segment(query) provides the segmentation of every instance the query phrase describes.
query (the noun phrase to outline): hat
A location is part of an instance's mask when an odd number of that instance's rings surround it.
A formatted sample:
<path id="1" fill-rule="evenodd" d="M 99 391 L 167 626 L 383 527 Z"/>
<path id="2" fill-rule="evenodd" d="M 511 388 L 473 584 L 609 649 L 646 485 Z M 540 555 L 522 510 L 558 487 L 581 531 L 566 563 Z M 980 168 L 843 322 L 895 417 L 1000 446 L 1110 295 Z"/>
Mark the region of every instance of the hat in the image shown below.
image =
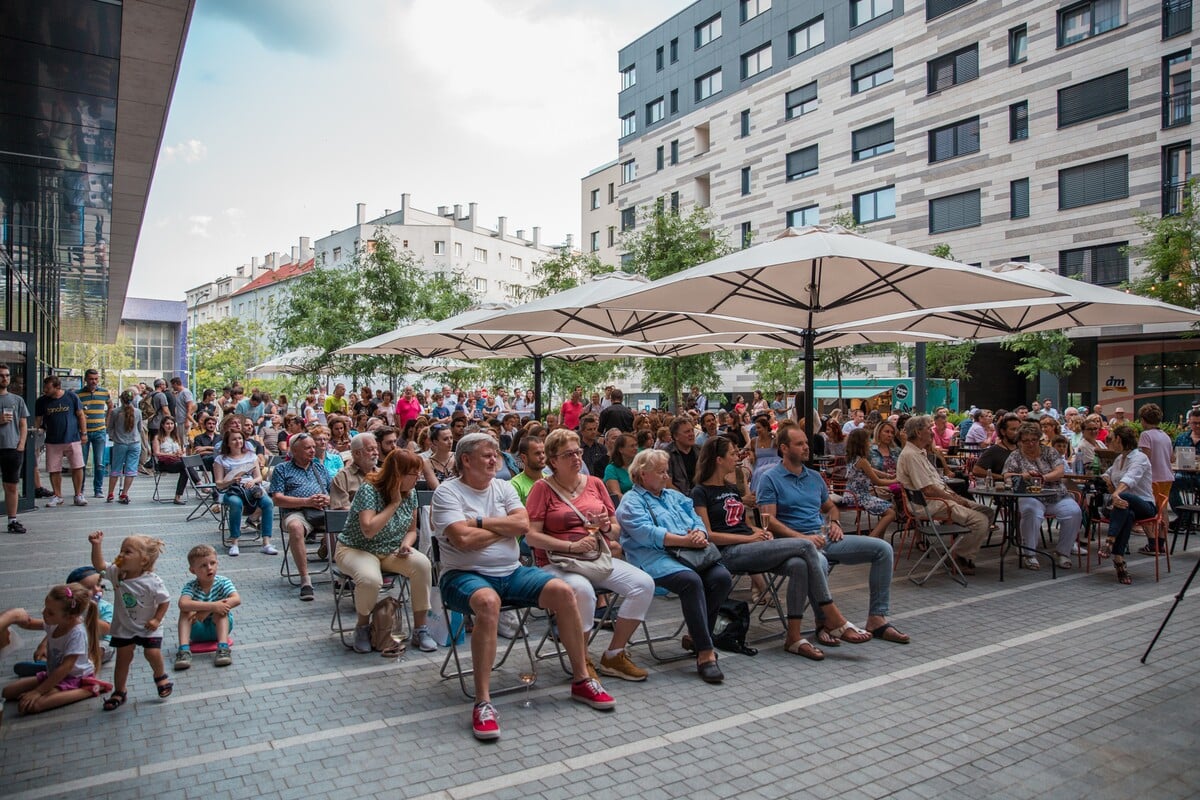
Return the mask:
<path id="1" fill-rule="evenodd" d="M 1085 415 L 1089 413 L 1088 407 L 1084 406 L 1079 406 L 1077 410 L 1079 414 L 1083 414 Z"/>
<path id="2" fill-rule="evenodd" d="M 94 574 L 98 574 L 98 570 L 91 566 L 80 566 L 71 571 L 68 575 L 65 582 L 69 584 L 79 582 Z"/>
<path id="3" fill-rule="evenodd" d="M 1118 407 L 1114 409 L 1114 413 L 1125 413 L 1125 409 L 1121 407 Z"/>

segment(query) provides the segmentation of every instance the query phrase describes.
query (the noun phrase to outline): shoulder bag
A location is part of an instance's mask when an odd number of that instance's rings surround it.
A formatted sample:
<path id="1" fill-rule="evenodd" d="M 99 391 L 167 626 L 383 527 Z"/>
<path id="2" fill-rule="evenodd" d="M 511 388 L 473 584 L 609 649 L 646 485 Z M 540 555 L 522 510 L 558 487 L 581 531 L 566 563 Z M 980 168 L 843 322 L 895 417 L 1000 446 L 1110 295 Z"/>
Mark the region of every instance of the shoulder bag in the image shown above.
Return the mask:
<path id="1" fill-rule="evenodd" d="M 560 569 L 581 575 L 593 583 L 607 579 L 611 576 L 613 567 L 611 550 L 605 537 L 600 533 L 590 534 L 596 538 L 597 548 L 592 554 L 571 554 L 547 550 L 547 556 L 550 563 Z M 575 512 L 586 526 L 587 518 L 554 484 L 551 480 L 546 480 L 546 485 Z"/>
<path id="2" fill-rule="evenodd" d="M 699 573 L 705 571 L 721 561 L 721 552 L 709 538 L 704 548 L 673 547 L 664 547 L 665 552 L 670 556 L 685 566 Z M 660 524 L 650 504 L 642 498 L 643 504 L 656 525 Z"/>

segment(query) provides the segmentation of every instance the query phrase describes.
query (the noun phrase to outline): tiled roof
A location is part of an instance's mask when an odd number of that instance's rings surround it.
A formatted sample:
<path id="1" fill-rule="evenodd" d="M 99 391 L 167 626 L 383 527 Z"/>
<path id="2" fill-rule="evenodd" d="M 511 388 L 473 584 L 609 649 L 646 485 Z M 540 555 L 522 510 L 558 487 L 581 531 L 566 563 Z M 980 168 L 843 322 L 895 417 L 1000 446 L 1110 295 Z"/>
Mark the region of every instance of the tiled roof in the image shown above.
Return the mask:
<path id="1" fill-rule="evenodd" d="M 231 296 L 239 295 L 266 287 L 272 284 L 298 277 L 312 270 L 315 265 L 315 259 L 311 258 L 307 261 L 302 263 L 289 263 L 263 273 L 247 284 L 234 292 Z"/>

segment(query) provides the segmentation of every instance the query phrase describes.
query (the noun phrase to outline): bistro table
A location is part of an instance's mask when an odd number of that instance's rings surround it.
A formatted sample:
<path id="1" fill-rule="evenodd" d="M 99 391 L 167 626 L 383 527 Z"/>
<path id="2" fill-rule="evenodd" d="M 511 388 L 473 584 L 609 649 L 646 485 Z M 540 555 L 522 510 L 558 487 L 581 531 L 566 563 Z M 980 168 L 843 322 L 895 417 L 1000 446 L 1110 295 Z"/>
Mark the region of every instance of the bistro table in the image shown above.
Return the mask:
<path id="1" fill-rule="evenodd" d="M 1001 485 L 989 489 L 981 485 L 976 485 L 969 490 L 975 497 L 992 499 L 998 511 L 1003 510 L 1005 518 L 1003 547 L 1000 558 L 1000 582 L 1004 581 L 1004 558 L 1012 547 L 1016 547 L 1019 555 L 1031 551 L 1035 554 L 1047 557 L 1051 565 L 1052 579 L 1056 578 L 1057 565 L 1051 552 L 1037 548 L 1029 548 L 1023 545 L 1020 540 L 1018 500 L 1022 498 L 1042 498 L 1046 492 L 1016 491 Z"/>

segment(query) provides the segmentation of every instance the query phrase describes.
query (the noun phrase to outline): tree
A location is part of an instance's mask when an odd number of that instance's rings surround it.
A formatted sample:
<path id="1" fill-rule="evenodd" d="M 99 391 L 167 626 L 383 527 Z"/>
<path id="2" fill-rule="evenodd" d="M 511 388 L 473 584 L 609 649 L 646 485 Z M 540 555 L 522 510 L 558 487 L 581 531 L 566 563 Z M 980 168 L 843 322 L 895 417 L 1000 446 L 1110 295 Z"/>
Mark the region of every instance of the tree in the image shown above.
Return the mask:
<path id="1" fill-rule="evenodd" d="M 1013 352 L 1024 354 L 1015 368 L 1018 373 L 1029 380 L 1034 380 L 1044 371 L 1063 381 L 1082 363 L 1081 359 L 1071 353 L 1072 341 L 1061 331 L 1050 331 L 1046 332 L 1024 333 L 1007 337 L 1002 341 L 1001 346 Z"/>
<path id="2" fill-rule="evenodd" d="M 854 347 L 850 346 L 825 348 L 817 351 L 814 366 L 814 373 L 821 375 L 836 375 L 839 406 L 846 408 L 843 392 L 843 384 L 842 377 L 845 372 L 852 371 L 858 364 Z"/>
<path id="3" fill-rule="evenodd" d="M 191 346 L 195 365 L 195 376 L 196 388 L 213 388 L 244 381 L 250 368 L 262 362 L 267 355 L 264 348 L 259 344 L 259 326 L 255 323 L 242 321 L 233 316 L 200 324 L 193 329 Z"/>
<path id="4" fill-rule="evenodd" d="M 1127 283 L 1125 287 L 1137 294 L 1191 309 L 1200 308 L 1200 207 L 1197 203 L 1198 182 L 1194 179 L 1188 182 L 1182 193 L 1179 213 L 1160 217 L 1149 214 L 1139 214 L 1136 222 L 1146 235 L 1145 243 L 1131 250 L 1146 266 L 1140 277 Z"/>
<path id="5" fill-rule="evenodd" d="M 516 292 L 518 301 L 525 303 L 567 290 L 588 282 L 602 275 L 615 272 L 615 267 L 603 264 L 595 255 L 579 253 L 563 247 L 553 256 L 535 263 L 532 273 L 533 282 L 527 286 L 519 287 Z"/>
<path id="6" fill-rule="evenodd" d="M 102 383 L 107 383 L 115 378 L 119 386 L 124 372 L 134 370 L 136 366 L 133 342 L 126 335 L 120 335 L 115 342 L 110 344 L 64 340 L 60 342 L 58 364 L 62 367 L 69 368 L 73 374 L 82 374 L 88 369 L 93 368 L 99 370 Z"/>
<path id="7" fill-rule="evenodd" d="M 751 365 L 759 388 L 766 394 L 781 391 L 790 392 L 803 385 L 804 379 L 804 363 L 802 354 L 795 350 L 760 350 L 753 353 Z"/>
<path id="8" fill-rule="evenodd" d="M 952 381 L 957 380 L 961 382 L 968 380 L 972 377 L 968 368 L 976 350 L 976 343 L 970 340 L 959 342 L 933 342 L 927 345 L 926 356 L 928 375 L 944 380 L 946 403 L 950 402 Z"/>

